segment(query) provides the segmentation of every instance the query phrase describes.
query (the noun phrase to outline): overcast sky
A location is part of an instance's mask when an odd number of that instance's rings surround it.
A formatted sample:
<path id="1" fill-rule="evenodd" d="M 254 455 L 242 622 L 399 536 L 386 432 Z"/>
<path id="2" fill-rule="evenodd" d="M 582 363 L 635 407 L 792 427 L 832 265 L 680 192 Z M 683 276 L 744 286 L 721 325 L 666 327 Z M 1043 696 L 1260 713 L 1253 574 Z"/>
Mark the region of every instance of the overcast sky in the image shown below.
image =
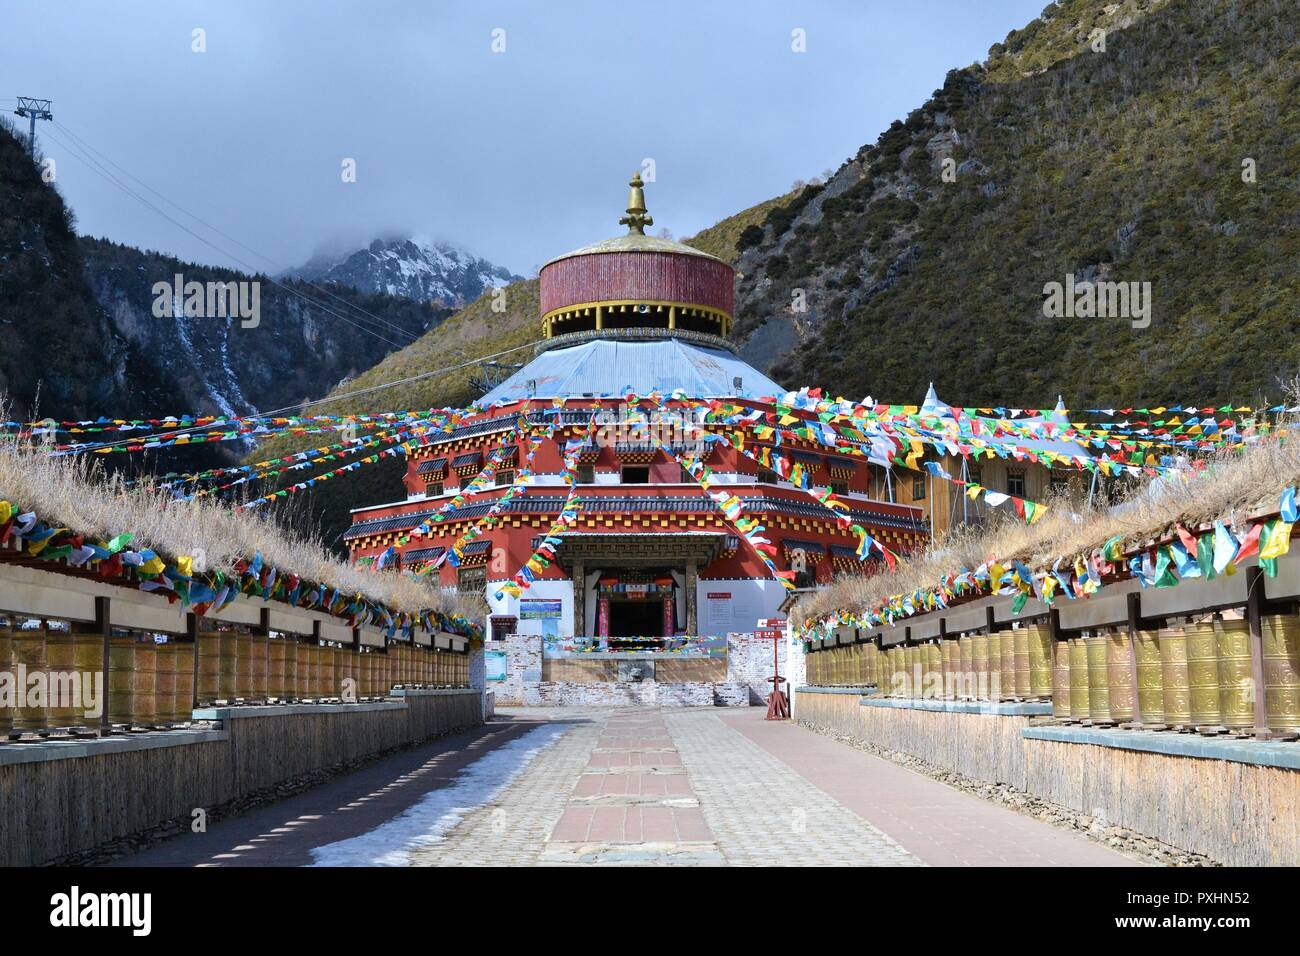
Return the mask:
<path id="1" fill-rule="evenodd" d="M 1047 0 L 846 0 L 805 4 L 759 0 L 475 2 L 238 0 L 0 1 L 0 108 L 10 114 L 17 94 L 51 98 L 55 122 L 38 125 L 38 145 L 57 161 L 57 184 L 76 212 L 80 231 L 205 262 L 275 269 L 298 264 L 323 245 L 400 231 L 446 238 L 522 274 L 572 247 L 618 233 L 628 176 L 650 157 L 658 175 L 646 194 L 655 223 L 681 238 L 839 164 L 940 87 L 946 70 L 985 58 L 988 47 L 1037 15 Z M 75 135 L 161 194 L 265 256 L 261 259 L 218 236 L 213 250 L 94 172 L 73 153 Z M 343 159 L 356 159 L 357 182 L 341 181 Z M 192 52 L 194 28 L 205 30 L 206 53 Z M 806 53 L 792 52 L 794 29 L 806 31 Z M 504 30 L 505 52 L 493 52 L 493 30 Z M 138 192 L 164 204 L 114 170 Z"/>

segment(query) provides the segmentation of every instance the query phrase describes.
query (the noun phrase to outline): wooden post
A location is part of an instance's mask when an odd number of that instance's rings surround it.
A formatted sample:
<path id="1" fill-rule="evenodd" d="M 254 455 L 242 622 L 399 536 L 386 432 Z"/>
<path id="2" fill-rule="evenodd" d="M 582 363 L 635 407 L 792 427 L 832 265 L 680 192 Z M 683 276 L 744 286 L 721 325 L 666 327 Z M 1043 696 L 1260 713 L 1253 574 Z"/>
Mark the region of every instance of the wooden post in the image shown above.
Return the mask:
<path id="1" fill-rule="evenodd" d="M 111 625 L 110 614 L 110 598 L 103 596 L 95 596 L 95 623 L 102 637 L 102 694 L 99 736 L 108 736 L 110 732 L 108 705 Z"/>
<path id="2" fill-rule="evenodd" d="M 1127 595 L 1128 634 L 1130 642 L 1130 660 L 1129 664 L 1131 684 L 1133 689 L 1133 723 L 1140 727 L 1146 722 L 1142 710 L 1137 660 L 1138 632 L 1141 628 L 1141 605 L 1139 592 L 1133 592 Z"/>
<path id="3" fill-rule="evenodd" d="M 1267 724 L 1263 651 L 1262 618 L 1265 600 L 1265 581 L 1262 569 L 1257 566 L 1246 569 L 1247 600 L 1246 610 L 1251 652 L 1251 671 L 1253 687 L 1254 733 L 1257 739 L 1266 740 L 1271 736 Z"/>
<path id="4" fill-rule="evenodd" d="M 193 642 L 193 660 L 192 664 L 193 676 L 193 692 L 192 709 L 199 707 L 199 674 L 200 668 L 199 664 L 200 644 L 199 637 L 201 616 L 193 613 L 187 613 L 186 630 L 187 639 Z"/>

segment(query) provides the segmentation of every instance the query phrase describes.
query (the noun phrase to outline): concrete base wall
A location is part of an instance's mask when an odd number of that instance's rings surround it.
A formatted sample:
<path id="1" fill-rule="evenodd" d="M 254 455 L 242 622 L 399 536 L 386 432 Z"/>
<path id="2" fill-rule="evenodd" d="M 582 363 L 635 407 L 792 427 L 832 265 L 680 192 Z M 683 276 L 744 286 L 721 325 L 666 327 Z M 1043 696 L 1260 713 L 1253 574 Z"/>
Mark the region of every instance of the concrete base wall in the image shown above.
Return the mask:
<path id="1" fill-rule="evenodd" d="M 920 710 L 861 706 L 857 694 L 812 695 L 800 689 L 795 691 L 797 721 L 815 724 L 871 743 L 884 749 L 908 753 L 934 765 L 958 771 L 966 776 L 1025 789 L 1027 778 L 1020 731 L 1029 726 L 1030 716 L 936 712 Z"/>
<path id="2" fill-rule="evenodd" d="M 1174 846 L 1202 853 L 1218 862 L 1234 866 L 1300 866 L 1300 771 L 1221 760 L 1129 751 L 1120 748 L 1028 739 L 1023 741 L 1029 791 L 1055 803 L 1104 818 L 1109 825 L 1125 827 Z"/>
<path id="3" fill-rule="evenodd" d="M 1300 770 L 1268 764 L 1295 744 L 1244 744 L 1260 753 L 1263 763 L 1127 749 L 1118 742 L 1111 745 L 1034 738 L 1025 734 L 1031 716 L 916 709 L 899 706 L 862 706 L 856 693 L 822 693 L 803 688 L 795 690 L 795 721 L 840 734 L 880 748 L 910 754 L 939 769 L 953 770 L 976 780 L 1006 784 L 1034 796 L 1228 865 L 1300 865 Z M 1185 746 L 1205 753 L 1242 748 L 1229 742 L 1211 745 L 1190 737 Z M 1129 746 L 1142 740 L 1140 731 L 1108 731 Z M 1182 735 L 1161 734 L 1157 744 L 1183 746 Z"/>
<path id="4" fill-rule="evenodd" d="M 107 843 L 181 819 L 187 827 L 196 807 L 210 812 L 290 782 L 341 767 L 395 749 L 482 723 L 482 693 L 473 690 L 407 691 L 400 699 L 355 705 L 301 705 L 216 709 L 211 729 L 179 730 L 105 739 L 0 745 L 0 865 L 38 865 L 87 853 Z"/>

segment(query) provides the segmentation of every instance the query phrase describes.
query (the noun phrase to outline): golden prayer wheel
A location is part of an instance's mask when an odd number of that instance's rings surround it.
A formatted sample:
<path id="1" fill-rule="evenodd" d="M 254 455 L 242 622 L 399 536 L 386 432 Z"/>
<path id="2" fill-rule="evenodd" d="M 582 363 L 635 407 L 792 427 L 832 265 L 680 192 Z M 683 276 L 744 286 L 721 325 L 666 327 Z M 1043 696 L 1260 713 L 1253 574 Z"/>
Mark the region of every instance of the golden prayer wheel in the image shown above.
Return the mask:
<path id="1" fill-rule="evenodd" d="M 320 645 L 314 641 L 309 641 L 304 644 L 300 645 L 299 652 L 303 658 L 306 666 L 306 697 L 313 700 L 321 699 L 323 689 L 322 680 L 322 658 Z"/>
<path id="2" fill-rule="evenodd" d="M 147 726 L 156 723 L 157 711 L 157 661 L 156 646 L 152 634 L 145 634 L 136 640 L 132 686 L 131 724 Z"/>
<path id="3" fill-rule="evenodd" d="M 250 647 L 250 676 L 249 683 L 251 700 L 265 701 L 268 696 L 269 638 L 265 633 L 253 632 Z"/>
<path id="4" fill-rule="evenodd" d="M 322 669 L 323 673 L 324 694 L 327 699 L 336 699 L 341 697 L 342 657 L 342 649 L 336 645 L 330 645 L 324 649 Z"/>
<path id="5" fill-rule="evenodd" d="M 238 680 L 238 649 L 239 635 L 234 629 L 219 632 L 218 665 L 219 669 L 218 698 L 231 704 L 235 700 Z"/>
<path id="6" fill-rule="evenodd" d="M 1069 648 L 1070 712 L 1071 718 L 1077 720 L 1087 719 L 1090 714 L 1090 678 L 1087 645 L 1083 637 L 1075 637 L 1068 640 Z"/>
<path id="7" fill-rule="evenodd" d="M 1245 729 L 1254 727 L 1255 687 L 1252 668 L 1251 639 L 1248 623 L 1244 620 L 1214 620 L 1213 625 L 1215 630 L 1218 668 L 1220 711 L 1220 723 L 1230 729 Z"/>
<path id="8" fill-rule="evenodd" d="M 18 628 L 11 631 L 12 639 L 11 648 L 15 685 L 18 701 L 13 713 L 12 728 L 15 732 L 34 732 L 46 729 L 46 707 L 43 699 L 39 706 L 29 706 L 29 702 L 38 698 L 29 696 L 30 685 L 28 681 L 31 675 L 39 673 L 44 674 L 46 670 L 46 632 L 41 628 Z"/>
<path id="9" fill-rule="evenodd" d="M 1262 619 L 1263 643 L 1263 664 L 1265 703 L 1268 729 L 1289 733 L 1300 732 L 1300 618 L 1292 614 L 1267 616 Z"/>
<path id="10" fill-rule="evenodd" d="M 1191 726 L 1192 720 L 1186 631 L 1183 627 L 1158 629 L 1157 636 L 1161 660 L 1161 678 L 1164 722 L 1171 727 Z"/>
<path id="11" fill-rule="evenodd" d="M 80 681 L 72 679 L 76 669 L 76 636 L 71 629 L 52 628 L 46 623 L 46 727 L 51 728 L 69 728 L 84 723 L 84 709 L 77 698 Z"/>
<path id="12" fill-rule="evenodd" d="M 1053 645 L 1052 688 L 1052 715 L 1057 718 L 1068 718 L 1072 717 L 1071 702 L 1070 643 L 1064 640 L 1056 640 Z"/>
<path id="13" fill-rule="evenodd" d="M 958 654 L 958 642 L 954 640 L 942 640 L 940 646 L 942 677 L 942 695 L 944 699 L 955 699 L 958 680 L 959 663 Z"/>
<path id="14" fill-rule="evenodd" d="M 918 677 L 920 669 L 919 656 L 919 648 L 915 646 L 904 646 L 904 655 L 905 669 L 902 684 L 902 696 L 909 698 L 918 696 Z"/>
<path id="15" fill-rule="evenodd" d="M 286 672 L 285 668 L 286 654 L 286 648 L 290 641 L 281 636 L 275 636 L 268 639 L 267 650 L 266 699 L 280 701 L 286 699 Z"/>
<path id="16" fill-rule="evenodd" d="M 1164 726 L 1164 710 L 1162 666 L 1158 636 L 1154 630 L 1139 630 L 1134 650 L 1138 682 L 1137 693 L 1143 725 Z"/>
<path id="17" fill-rule="evenodd" d="M 318 643 L 312 646 L 313 666 L 312 682 L 313 686 L 313 698 L 323 700 L 328 696 L 333 677 L 332 657 L 329 656 L 329 648 L 325 645 Z"/>
<path id="18" fill-rule="evenodd" d="M 106 706 L 109 724 L 130 724 L 133 720 L 135 656 L 138 643 L 132 634 L 116 634 L 110 639 L 109 654 L 109 668 Z"/>
<path id="19" fill-rule="evenodd" d="M 12 632 L 7 618 L 0 616 L 0 673 L 12 673 Z M 0 706 L 0 742 L 5 741 L 12 730 L 13 714 L 14 707 Z"/>
<path id="20" fill-rule="evenodd" d="M 968 699 L 974 696 L 975 683 L 973 657 L 972 640 L 969 635 L 963 635 L 958 640 L 957 659 L 959 679 L 956 693 L 958 699 Z"/>
<path id="21" fill-rule="evenodd" d="M 314 661 L 311 641 L 298 640 L 296 650 L 296 696 L 300 699 L 308 699 L 312 697 L 314 689 L 313 677 Z"/>
<path id="22" fill-rule="evenodd" d="M 174 716 L 176 708 L 176 642 L 170 638 L 167 643 L 155 645 L 155 718 L 157 723 L 166 724 L 174 722 Z"/>
<path id="23" fill-rule="evenodd" d="M 372 655 L 363 649 L 357 651 L 358 693 L 359 698 L 366 699 L 373 696 L 372 691 L 373 666 Z"/>
<path id="24" fill-rule="evenodd" d="M 346 694 L 353 701 L 360 699 L 361 693 L 358 669 L 358 653 L 354 648 L 345 647 L 340 650 L 339 657 L 342 669 L 337 678 L 340 686 L 340 695 Z"/>
<path id="25" fill-rule="evenodd" d="M 1027 699 L 1030 695 L 1031 675 L 1031 668 L 1029 654 L 1029 643 L 1030 627 L 1021 627 L 1011 632 L 1013 636 L 1013 659 L 1014 665 L 1013 682 L 1006 690 L 1010 692 L 1010 696 Z"/>
<path id="26" fill-rule="evenodd" d="M 990 697 L 995 700 L 1015 698 L 1015 647 L 1017 630 L 1006 629 L 990 636 L 990 652 L 992 658 L 996 646 L 996 665 L 991 662 L 992 680 Z"/>
<path id="27" fill-rule="evenodd" d="M 923 646 L 924 655 L 923 696 L 927 698 L 935 698 L 942 695 L 942 678 L 943 674 L 942 651 L 939 643 L 933 642 Z M 450 659 L 458 656 L 448 653 L 446 657 Z"/>
<path id="28" fill-rule="evenodd" d="M 892 676 L 890 692 L 892 696 L 906 696 L 908 683 L 907 676 L 907 668 L 905 648 L 901 646 L 891 647 L 889 652 L 892 663 Z"/>
<path id="29" fill-rule="evenodd" d="M 237 635 L 236 641 L 235 698 L 246 702 L 253 699 L 253 665 L 254 647 L 258 637 L 247 630 L 241 630 Z"/>
<path id="30" fill-rule="evenodd" d="M 1106 634 L 1096 633 L 1085 636 L 1086 654 L 1088 673 L 1088 717 L 1093 722 L 1106 722 L 1111 720 L 1109 701 L 1109 676 L 1107 662 L 1108 639 Z"/>
<path id="31" fill-rule="evenodd" d="M 390 653 L 388 648 L 376 650 L 374 663 L 375 683 L 375 697 L 386 698 L 391 687 L 390 678 Z"/>
<path id="32" fill-rule="evenodd" d="M 187 723 L 193 719 L 194 686 L 194 663 L 195 643 L 188 641 L 176 641 L 175 645 L 175 659 L 174 663 L 176 678 L 171 719 L 172 723 Z"/>
<path id="33" fill-rule="evenodd" d="M 1219 677 L 1219 639 L 1217 622 L 1208 620 L 1195 624 L 1189 623 L 1184 626 L 1188 679 L 1188 691 L 1191 725 L 1199 729 L 1222 727 L 1221 688 Z"/>
<path id="34" fill-rule="evenodd" d="M 1134 660 L 1133 655 L 1133 645 L 1127 631 L 1114 630 L 1107 634 L 1107 674 L 1109 686 L 1109 711 L 1111 719 L 1120 722 L 1132 722 L 1135 718 L 1135 700 L 1136 690 L 1133 679 Z"/>
<path id="35" fill-rule="evenodd" d="M 972 636 L 972 659 L 975 681 L 975 695 L 978 699 L 985 700 L 989 698 L 991 681 L 991 663 L 995 659 L 991 652 L 991 648 L 996 639 L 985 633 L 977 633 Z"/>
<path id="36" fill-rule="evenodd" d="M 105 706 L 104 694 L 106 689 L 103 685 L 103 634 L 91 625 L 74 625 L 74 669 L 79 676 L 83 690 L 83 704 L 89 699 L 86 695 L 93 690 L 98 708 Z M 98 725 L 99 717 L 86 714 L 87 708 L 82 706 L 77 723 L 81 726 Z"/>
<path id="37" fill-rule="evenodd" d="M 1045 626 L 1031 625 L 1026 628 L 1028 645 L 1030 676 L 1029 697 L 1047 699 L 1051 697 L 1053 690 L 1053 653 L 1051 633 Z"/>
<path id="38" fill-rule="evenodd" d="M 283 666 L 284 670 L 283 683 L 284 699 L 289 700 L 298 698 L 298 658 L 299 642 L 296 636 L 287 633 L 283 638 Z"/>
<path id="39" fill-rule="evenodd" d="M 1198 728 L 1212 728 L 1221 726 L 1220 695 L 1216 628 L 1211 622 L 1198 623 L 1185 626 L 1188 676 L 1192 725 Z"/>
<path id="40" fill-rule="evenodd" d="M 214 631 L 199 631 L 197 638 L 197 651 L 199 659 L 198 682 L 198 699 L 201 705 L 212 705 L 220 696 L 220 671 L 221 633 Z"/>

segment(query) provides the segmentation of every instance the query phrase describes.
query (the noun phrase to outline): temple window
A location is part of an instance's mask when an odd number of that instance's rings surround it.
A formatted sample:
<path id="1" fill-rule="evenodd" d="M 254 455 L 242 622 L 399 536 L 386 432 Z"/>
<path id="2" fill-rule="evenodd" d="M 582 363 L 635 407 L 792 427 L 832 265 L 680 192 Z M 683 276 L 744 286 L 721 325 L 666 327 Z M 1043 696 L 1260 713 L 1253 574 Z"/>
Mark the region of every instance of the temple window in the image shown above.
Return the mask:
<path id="1" fill-rule="evenodd" d="M 919 501 L 925 500 L 926 496 L 926 478 L 923 476 L 915 476 L 912 482 L 912 501 Z"/>
<path id="2" fill-rule="evenodd" d="M 622 484 L 648 484 L 650 470 L 648 466 L 624 466 L 622 469 Z"/>
<path id="3" fill-rule="evenodd" d="M 1025 471 L 1018 469 L 1008 469 L 1007 476 L 1006 493 L 1015 497 L 1025 497 L 1026 493 L 1026 488 Z"/>
<path id="4" fill-rule="evenodd" d="M 482 594 L 486 588 L 486 567 L 481 565 L 476 567 L 463 567 L 459 569 L 457 585 L 459 591 L 463 593 L 475 593 Z"/>

